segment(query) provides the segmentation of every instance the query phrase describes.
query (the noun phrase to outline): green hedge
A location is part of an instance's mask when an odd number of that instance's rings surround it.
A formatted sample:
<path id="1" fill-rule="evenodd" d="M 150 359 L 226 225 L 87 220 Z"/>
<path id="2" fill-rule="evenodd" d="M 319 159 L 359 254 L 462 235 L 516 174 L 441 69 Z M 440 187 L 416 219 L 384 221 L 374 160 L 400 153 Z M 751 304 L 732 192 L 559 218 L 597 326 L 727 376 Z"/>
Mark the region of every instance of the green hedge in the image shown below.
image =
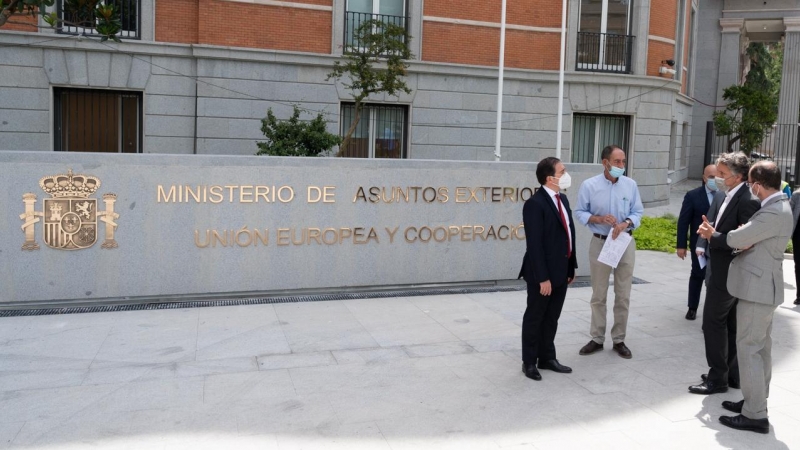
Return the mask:
<path id="1" fill-rule="evenodd" d="M 670 253 L 675 253 L 676 249 L 675 247 L 677 238 L 677 217 L 670 214 L 666 214 L 661 217 L 642 217 L 641 226 L 634 231 L 633 235 L 636 240 L 637 250 L 647 250 L 660 251 Z M 786 251 L 788 253 L 793 253 L 792 241 L 789 241 Z"/>

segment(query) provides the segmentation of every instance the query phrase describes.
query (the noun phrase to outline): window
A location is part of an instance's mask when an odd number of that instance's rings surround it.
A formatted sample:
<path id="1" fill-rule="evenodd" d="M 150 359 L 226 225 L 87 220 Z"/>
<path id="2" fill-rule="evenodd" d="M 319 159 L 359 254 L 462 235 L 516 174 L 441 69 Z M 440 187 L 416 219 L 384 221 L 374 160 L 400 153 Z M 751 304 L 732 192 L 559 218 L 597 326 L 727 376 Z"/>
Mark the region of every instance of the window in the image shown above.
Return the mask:
<path id="1" fill-rule="evenodd" d="M 675 171 L 675 165 L 677 145 L 677 122 L 672 120 L 671 125 L 669 146 L 669 150 L 668 171 Z"/>
<path id="2" fill-rule="evenodd" d="M 345 46 L 352 46 L 359 47 L 359 43 L 354 41 L 354 36 L 355 32 L 363 22 L 374 19 L 389 23 L 405 28 L 407 27 L 406 6 L 406 0 L 347 0 L 346 4 L 345 25 Z"/>
<path id="3" fill-rule="evenodd" d="M 577 70 L 630 73 L 631 67 L 631 56 L 634 37 L 629 35 L 631 27 L 631 0 L 581 0 L 580 21 L 577 46 Z"/>
<path id="4" fill-rule="evenodd" d="M 400 106 L 367 105 L 362 110 L 359 121 L 353 134 L 347 150 L 342 156 L 349 157 L 372 158 L 406 158 L 407 107 Z M 343 104 L 341 110 L 341 135 L 344 136 L 354 120 L 355 108 L 353 104 Z"/>
<path id="5" fill-rule="evenodd" d="M 55 151 L 66 151 L 128 153 L 142 153 L 142 94 L 138 92 L 110 91 L 101 90 L 54 88 L 55 122 Z"/>
<path id="6" fill-rule="evenodd" d="M 121 38 L 140 39 L 139 24 L 141 0 L 108 0 L 77 2 L 75 3 L 85 3 L 85 6 L 79 6 L 77 11 L 66 11 L 65 4 L 69 0 L 57 0 L 57 9 L 58 17 L 64 21 L 59 32 L 64 34 L 85 35 L 97 35 L 98 33 L 94 26 L 93 12 L 96 5 L 99 4 L 114 5 L 119 14 L 121 29 L 117 36 Z"/>
<path id="7" fill-rule="evenodd" d="M 681 148 L 680 167 L 683 168 L 687 167 L 689 148 L 690 150 L 689 133 L 689 123 L 685 121 L 682 125 L 682 135 Z"/>
<path id="8" fill-rule="evenodd" d="M 603 148 L 609 145 L 616 145 L 628 152 L 629 118 L 625 116 L 582 114 L 573 114 L 571 163 L 600 163 L 600 156 Z"/>

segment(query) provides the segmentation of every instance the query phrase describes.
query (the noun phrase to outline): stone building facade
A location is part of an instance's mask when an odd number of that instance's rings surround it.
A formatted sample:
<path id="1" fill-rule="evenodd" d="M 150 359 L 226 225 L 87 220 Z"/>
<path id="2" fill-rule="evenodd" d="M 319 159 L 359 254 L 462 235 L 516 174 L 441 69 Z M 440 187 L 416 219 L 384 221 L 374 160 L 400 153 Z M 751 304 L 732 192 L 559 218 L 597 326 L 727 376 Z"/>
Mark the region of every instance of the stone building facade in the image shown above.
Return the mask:
<path id="1" fill-rule="evenodd" d="M 130 0 L 121 43 L 100 42 L 89 29 L 68 28 L 58 33 L 22 18 L 0 29 L 0 149 L 38 151 L 103 151 L 138 153 L 253 155 L 262 136 L 259 123 L 270 107 L 278 117 L 288 117 L 294 103 L 303 108 L 305 119 L 323 111 L 330 131 L 340 133 L 352 120 L 349 91 L 325 77 L 351 37 L 352 24 L 365 15 L 398 21 L 410 31 L 413 57 L 407 79 L 412 93 L 398 97 L 374 97 L 357 132 L 362 157 L 479 161 L 494 160 L 501 10 L 501 0 Z M 729 37 L 722 8 L 714 0 L 568 0 L 562 157 L 567 162 L 598 163 L 601 147 L 614 142 L 627 148 L 629 174 L 638 181 L 645 205 L 667 203 L 670 184 L 686 178 L 702 151 L 704 124 L 696 116 L 695 93 L 711 81 L 704 71 L 697 77 L 694 68 L 710 66 L 704 55 L 720 36 Z M 555 153 L 557 121 L 561 2 L 546 0 L 508 0 L 501 160 L 506 161 L 535 161 Z M 710 35 L 698 39 L 698 29 Z"/>

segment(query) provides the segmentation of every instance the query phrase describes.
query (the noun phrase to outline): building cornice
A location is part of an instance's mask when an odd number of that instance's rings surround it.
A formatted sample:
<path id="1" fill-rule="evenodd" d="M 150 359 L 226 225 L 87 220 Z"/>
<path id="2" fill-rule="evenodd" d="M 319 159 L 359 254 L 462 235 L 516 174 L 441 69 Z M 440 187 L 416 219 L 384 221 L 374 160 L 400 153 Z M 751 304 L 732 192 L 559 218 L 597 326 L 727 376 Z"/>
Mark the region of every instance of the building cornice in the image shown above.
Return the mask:
<path id="1" fill-rule="evenodd" d="M 740 33 L 743 28 L 744 24 L 744 19 L 738 18 L 719 18 L 720 25 L 722 29 L 722 33 Z"/>
<path id="2" fill-rule="evenodd" d="M 800 32 L 800 17 L 785 17 L 783 20 L 786 28 L 785 31 L 788 32 Z"/>

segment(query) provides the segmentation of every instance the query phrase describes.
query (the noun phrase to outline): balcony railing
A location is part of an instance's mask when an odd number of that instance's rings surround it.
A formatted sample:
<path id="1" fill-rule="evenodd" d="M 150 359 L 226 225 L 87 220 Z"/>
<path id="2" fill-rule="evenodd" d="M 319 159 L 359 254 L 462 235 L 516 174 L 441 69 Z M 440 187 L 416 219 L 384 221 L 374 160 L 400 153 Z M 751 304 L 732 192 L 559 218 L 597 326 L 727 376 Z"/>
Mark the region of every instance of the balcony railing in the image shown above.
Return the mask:
<path id="1" fill-rule="evenodd" d="M 93 13 L 89 8 L 85 8 L 85 11 L 71 12 L 66 10 L 65 6 L 66 0 L 57 0 L 57 11 L 59 19 L 65 21 L 60 26 L 58 32 L 63 34 L 82 35 L 100 35 L 94 27 L 94 17 Z M 141 39 L 140 26 L 141 0 L 101 0 L 98 4 L 113 4 L 119 12 L 121 24 L 121 29 L 117 36 L 123 39 Z"/>
<path id="2" fill-rule="evenodd" d="M 631 56 L 635 36 L 602 33 L 584 32 L 578 32 L 577 45 L 576 71 L 583 71 L 622 73 L 631 73 Z"/>
<path id="3" fill-rule="evenodd" d="M 363 49 L 365 46 L 358 40 L 357 31 L 361 25 L 365 22 L 372 20 L 380 21 L 386 23 L 390 23 L 405 29 L 408 33 L 408 16 L 403 16 L 385 15 L 347 11 L 345 16 L 344 31 L 344 49 L 345 53 L 352 51 L 348 49 Z"/>

